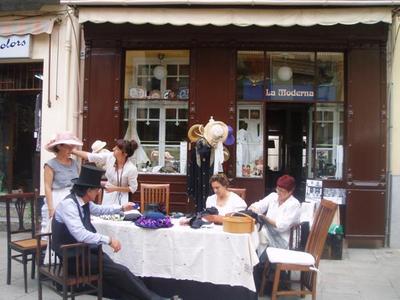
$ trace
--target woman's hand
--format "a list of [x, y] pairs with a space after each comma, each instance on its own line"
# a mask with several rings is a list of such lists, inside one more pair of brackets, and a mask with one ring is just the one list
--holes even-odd
[[114, 185], [110, 183], [106, 183], [105, 187], [105, 191], [108, 193], [117, 191], [117, 186]]
[[208, 222], [212, 222], [218, 224], [222, 224], [223, 220], [223, 216], [217, 215], [206, 215], [202, 217], [204, 219], [208, 221]]
[[258, 207], [251, 206], [247, 208], [249, 209], [247, 210], [250, 210], [258, 214], [260, 214], [260, 212], [261, 214], [260, 209], [256, 208]]
[[49, 206], [48, 211], [49, 218], [52, 218], [54, 214], [55, 211], [54, 208], [50, 208]]

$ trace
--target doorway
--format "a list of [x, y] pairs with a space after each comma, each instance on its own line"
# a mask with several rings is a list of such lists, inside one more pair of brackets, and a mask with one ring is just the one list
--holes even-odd
[[1, 149], [0, 154], [0, 193], [7, 193], [13, 190], [31, 191], [34, 189], [35, 167], [36, 140], [34, 137], [34, 117], [37, 94], [37, 92], [33, 93], [17, 92], [4, 92], [0, 93], [0, 145]]
[[272, 103], [267, 105], [266, 110], [266, 139], [267, 143], [266, 160], [268, 163], [266, 169], [266, 195], [274, 191], [277, 179], [284, 174], [288, 174], [294, 177], [296, 181], [296, 187], [294, 195], [300, 202], [304, 201], [308, 162], [307, 143], [310, 136], [311, 128], [309, 117], [309, 110], [313, 104], [301, 103], [297, 104], [289, 103]]

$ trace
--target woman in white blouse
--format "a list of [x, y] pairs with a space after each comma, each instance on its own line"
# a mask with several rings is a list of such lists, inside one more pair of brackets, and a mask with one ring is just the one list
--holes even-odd
[[104, 164], [105, 166], [107, 182], [105, 186], [105, 192], [102, 204], [108, 205], [115, 204], [121, 205], [127, 203], [129, 200], [129, 192], [134, 193], [137, 189], [138, 185], [137, 180], [138, 172], [136, 167], [128, 158], [132, 156], [138, 147], [138, 144], [133, 140], [130, 141], [118, 139], [112, 152], [98, 153], [92, 153], [84, 151], [80, 151], [75, 149], [72, 153], [84, 159], [97, 164]]
[[235, 193], [228, 190], [229, 184], [228, 179], [225, 174], [220, 173], [220, 174], [213, 175], [210, 179], [210, 183], [213, 190], [215, 194], [208, 197], [206, 201], [206, 208], [214, 207], [218, 209], [219, 215], [210, 215], [203, 217], [211, 222], [218, 223], [222, 223], [223, 219], [223, 216], [246, 209], [247, 205], [245, 201], [241, 197]]
[[295, 187], [295, 181], [293, 177], [288, 175], [284, 175], [279, 177], [276, 184], [276, 192], [271, 193], [261, 200], [252, 204], [249, 209], [264, 216], [265, 226], [262, 231], [264, 236], [260, 236], [260, 243], [258, 251], [261, 256], [268, 245], [269, 246], [280, 248], [288, 248], [289, 244], [290, 228], [294, 225], [299, 223], [300, 213], [300, 203], [293, 195]]

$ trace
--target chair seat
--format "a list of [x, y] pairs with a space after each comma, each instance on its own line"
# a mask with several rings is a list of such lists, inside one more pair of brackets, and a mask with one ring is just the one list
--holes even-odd
[[283, 249], [271, 247], [267, 247], [267, 252], [268, 260], [272, 263], [294, 264], [307, 266], [311, 266], [315, 264], [315, 259], [310, 253], [298, 251]]
[[[12, 245], [18, 247], [18, 248], [23, 250], [23, 249], [27, 250], [30, 249], [35, 250], [36, 248], [36, 243], [37, 243], [36, 239], [25, 239], [23, 240], [16, 240], [11, 242]], [[45, 241], [41, 241], [41, 248], [45, 248], [47, 246], [47, 242]]]

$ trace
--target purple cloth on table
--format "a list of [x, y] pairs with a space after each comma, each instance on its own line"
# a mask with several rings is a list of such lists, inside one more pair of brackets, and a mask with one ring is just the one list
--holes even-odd
[[143, 228], [155, 229], [162, 228], [168, 228], [173, 226], [169, 217], [167, 216], [164, 218], [154, 219], [143, 216], [136, 220], [135, 223], [136, 225]]

